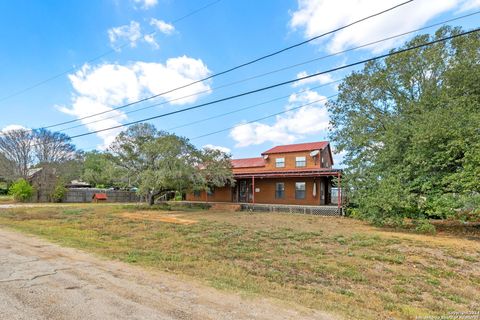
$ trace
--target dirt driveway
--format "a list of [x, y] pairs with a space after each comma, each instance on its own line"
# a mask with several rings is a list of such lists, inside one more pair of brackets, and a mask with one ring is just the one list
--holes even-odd
[[103, 260], [77, 250], [61, 247], [39, 239], [0, 228], [0, 319], [234, 319], [334, 319], [331, 316], [310, 310], [282, 306], [281, 303], [268, 300], [241, 297], [237, 295], [226, 293], [165, 273], [151, 272], [122, 263]]

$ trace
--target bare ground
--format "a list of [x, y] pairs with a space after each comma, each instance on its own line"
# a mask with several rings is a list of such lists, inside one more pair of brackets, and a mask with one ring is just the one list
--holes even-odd
[[218, 291], [167, 273], [153, 272], [115, 261], [107, 261], [74, 249], [66, 248], [32, 237], [0, 229], [0, 319], [235, 319], [336, 319], [337, 317], [297, 306], [283, 306], [276, 300], [256, 299]]

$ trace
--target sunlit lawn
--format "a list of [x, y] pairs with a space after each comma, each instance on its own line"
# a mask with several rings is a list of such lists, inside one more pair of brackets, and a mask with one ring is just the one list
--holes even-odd
[[[200, 211], [146, 211], [130, 206], [99, 206], [85, 205], [0, 210], [0, 224], [29, 233], [39, 235], [63, 245], [79, 248], [110, 258], [198, 279], [216, 288], [237, 292], [253, 297], [260, 296], [269, 297], [329, 312], [351, 319], [411, 318], [424, 315], [445, 315], [452, 311], [477, 311], [480, 298], [480, 244], [476, 241], [445, 235], [428, 236], [377, 229], [359, 221], [345, 218], [329, 218], [305, 215], [232, 213]], [[185, 221], [197, 222], [188, 225]]]

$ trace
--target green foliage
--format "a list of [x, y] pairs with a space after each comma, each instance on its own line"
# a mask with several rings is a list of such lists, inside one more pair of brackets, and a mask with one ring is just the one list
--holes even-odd
[[[445, 218], [454, 216], [469, 200], [480, 192], [480, 63], [480, 34], [474, 33], [469, 35], [390, 57], [381, 62], [377, 61], [366, 64], [364, 69], [348, 76], [339, 87], [339, 98], [328, 105], [332, 127], [331, 137], [339, 152], [345, 152], [346, 176], [345, 184], [349, 189], [349, 200], [356, 205], [355, 214], [360, 217], [381, 221], [391, 217], [399, 221], [404, 218]], [[459, 28], [442, 27], [434, 36], [420, 35], [403, 46], [409, 47], [461, 32]]]
[[103, 153], [96, 151], [86, 152], [84, 158], [82, 178], [85, 181], [95, 186], [104, 188], [108, 186], [125, 186], [121, 178], [122, 174], [122, 169], [114, 163], [111, 156], [107, 153]]
[[56, 185], [51, 195], [51, 201], [56, 203], [61, 202], [65, 195], [67, 191], [62, 180], [58, 180]]
[[12, 185], [9, 189], [9, 194], [13, 196], [16, 201], [20, 201], [24, 202], [29, 200], [32, 196], [34, 191], [33, 187], [24, 179], [20, 179], [13, 183]]
[[419, 233], [428, 234], [435, 234], [436, 232], [435, 226], [428, 222], [429, 221], [424, 219], [414, 220], [415, 231]]
[[230, 157], [217, 150], [198, 150], [185, 138], [164, 132], [156, 130], [154, 126], [149, 124], [137, 124], [120, 133], [109, 149], [113, 160], [117, 166], [122, 168], [124, 177], [131, 185], [138, 187], [138, 192], [146, 197], [150, 205], [154, 203], [155, 197], [173, 191], [177, 191], [181, 193], [201, 189], [205, 190], [210, 187], [219, 187], [233, 181], [233, 175], [230, 169]]

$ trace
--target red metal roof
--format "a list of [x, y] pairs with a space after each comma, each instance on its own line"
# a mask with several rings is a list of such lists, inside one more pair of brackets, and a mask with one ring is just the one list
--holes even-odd
[[321, 150], [325, 148], [329, 143], [328, 141], [321, 141], [319, 142], [305, 143], [277, 146], [270, 149], [262, 153], [262, 155], [266, 154], [283, 153], [293, 152], [306, 151]]
[[236, 159], [232, 159], [231, 161], [233, 169], [234, 168], [243, 168], [260, 167], [264, 167], [265, 165], [264, 159], [262, 157], [258, 157], [256, 158], [250, 158]]

